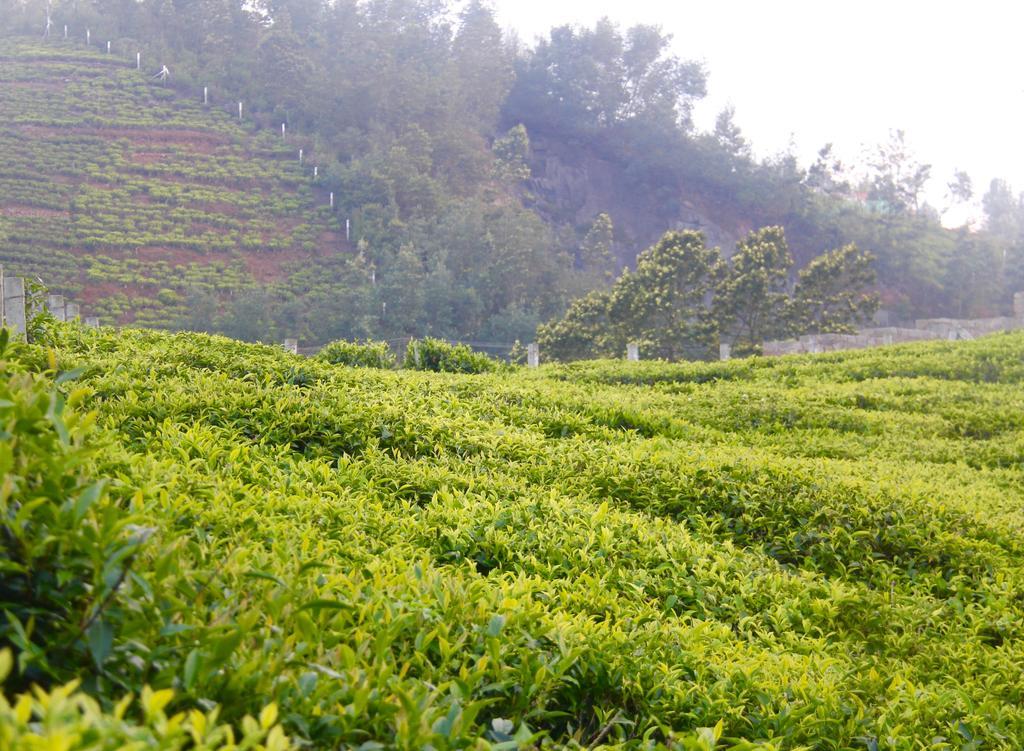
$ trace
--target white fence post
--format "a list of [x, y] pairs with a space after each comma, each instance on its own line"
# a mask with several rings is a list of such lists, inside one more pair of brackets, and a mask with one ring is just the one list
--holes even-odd
[[627, 345], [627, 361], [638, 361], [640, 360], [638, 343], [634, 342], [628, 342]]
[[137, 52], [136, 59], [137, 66], [137, 70], [141, 70], [141, 52]]
[[24, 279], [19, 277], [6, 277], [3, 281], [4, 324], [15, 333], [24, 336], [27, 330], [26, 311], [26, 300]]
[[66, 303], [65, 299], [62, 295], [54, 294], [47, 295], [46, 306], [47, 310], [59, 321], [66, 321]]
[[208, 87], [204, 86], [203, 93], [203, 95], [204, 105], [208, 105]]
[[719, 348], [720, 360], [725, 361], [730, 359], [731, 355], [731, 345], [727, 343], [720, 343]]
[[528, 367], [533, 368], [539, 367], [539, 345], [536, 343], [529, 343], [527, 349], [527, 363]]

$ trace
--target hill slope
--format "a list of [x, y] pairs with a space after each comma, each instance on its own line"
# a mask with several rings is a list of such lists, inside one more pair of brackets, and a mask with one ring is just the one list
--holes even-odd
[[[1003, 335], [966, 343], [932, 343], [837, 355], [682, 365], [606, 362], [484, 376], [450, 376], [346, 369], [224, 339], [132, 331], [84, 331], [68, 326], [53, 333], [59, 369], [81, 368], [77, 386], [52, 384], [53, 374], [4, 381], [0, 413], [15, 430], [9, 504], [44, 497], [4, 524], [19, 539], [62, 540], [61, 548], [28, 564], [35, 599], [58, 587], [53, 601], [5, 596], [3, 607], [23, 623], [32, 614], [36, 629], [27, 637], [0, 618], [0, 642], [22, 646], [25, 672], [10, 679], [9, 692], [40, 676], [79, 676], [107, 705], [145, 683], [175, 691], [169, 710], [220, 707], [219, 721], [235, 724], [274, 701], [288, 733], [317, 747], [485, 748], [484, 742], [526, 745], [712, 748], [686, 734], [719, 723], [726, 738], [753, 741], [738, 748], [946, 748], [1018, 749], [1024, 740], [1019, 666], [1024, 662], [1024, 516], [1022, 506], [1024, 335]], [[8, 357], [7, 371], [41, 371], [50, 357], [43, 347], [19, 345]], [[126, 565], [132, 574], [96, 611], [97, 594], [75, 582], [117, 582]], [[100, 428], [89, 436], [74, 406], [86, 402], [96, 409]], [[47, 410], [51, 388], [69, 392], [69, 410]]]
[[165, 326], [179, 324], [190, 316], [188, 296], [211, 295], [221, 301], [262, 284], [275, 285], [279, 294], [289, 294], [289, 277], [314, 259], [346, 251], [337, 216], [326, 207], [328, 197], [315, 188], [310, 167], [298, 165], [297, 148], [310, 146], [239, 122], [222, 108], [187, 100], [134, 69], [134, 62], [69, 44], [30, 42], [0, 39], [0, 107], [6, 126], [0, 138], [0, 260], [8, 272], [41, 277], [52, 288], [80, 299], [85, 313], [98, 315], [106, 322], [131, 322]]

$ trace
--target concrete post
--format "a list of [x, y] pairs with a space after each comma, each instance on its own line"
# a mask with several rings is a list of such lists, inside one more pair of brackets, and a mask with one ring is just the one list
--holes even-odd
[[208, 87], [204, 86], [203, 93], [203, 101], [204, 105], [208, 105]]
[[294, 354], [298, 354], [298, 343], [297, 339], [291, 338], [286, 338], [284, 341], [283, 347], [285, 351]]
[[318, 166], [314, 166], [313, 176], [315, 180], [318, 176]]
[[86, 35], [87, 41], [87, 46], [91, 44], [91, 32], [88, 28], [87, 31]]
[[68, 29], [67, 25], [64, 25], [63, 30], [63, 36], [65, 40], [68, 38]]
[[539, 367], [539, 345], [536, 343], [529, 343], [527, 349], [527, 363], [528, 367], [533, 368]]
[[109, 40], [106, 44], [106, 50], [107, 54], [111, 54], [111, 43]]
[[286, 135], [286, 124], [282, 122], [281, 127], [281, 133], [283, 139]]
[[346, 219], [345, 225], [346, 241], [350, 241], [351, 237], [351, 233], [350, 220]]
[[61, 295], [51, 294], [47, 296], [46, 307], [48, 311], [59, 321], [66, 321], [66, 305], [65, 298]]
[[137, 52], [136, 59], [137, 66], [137, 70], [141, 70], [141, 52]]
[[334, 209], [334, 192], [330, 192], [329, 201], [330, 208]]
[[84, 318], [84, 322], [86, 327], [94, 328], [98, 328], [100, 325], [99, 318], [94, 316]]
[[638, 361], [640, 360], [638, 343], [634, 342], [628, 342], [627, 345], [627, 361]]
[[5, 318], [5, 325], [17, 335], [24, 337], [27, 331], [26, 310], [26, 300], [24, 279], [19, 277], [6, 277], [3, 283], [3, 299]]
[[719, 349], [720, 355], [720, 360], [724, 361], [730, 359], [731, 355], [731, 345], [727, 343], [720, 343]]
[[243, 116], [243, 104], [242, 102], [238, 102], [238, 116], [239, 120], [241, 120]]
[[65, 309], [65, 316], [67, 321], [76, 321], [80, 319], [80, 306], [75, 303], [67, 303]]
[[1024, 319], [1024, 291], [1015, 292], [1013, 299], [1013, 312], [1015, 318]]
[[303, 162], [303, 149], [300, 148], [298, 154], [299, 162], [300, 166]]

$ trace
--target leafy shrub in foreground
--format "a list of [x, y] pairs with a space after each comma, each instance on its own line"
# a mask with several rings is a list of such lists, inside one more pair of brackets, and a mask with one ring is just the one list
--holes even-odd
[[354, 367], [362, 367], [384, 369], [394, 368], [395, 363], [395, 357], [386, 342], [381, 341], [367, 340], [362, 342], [354, 341], [338, 340], [327, 344], [318, 353], [316, 357], [332, 364]]
[[421, 340], [412, 339], [408, 344], [403, 367], [407, 369], [441, 372], [474, 374], [496, 371], [502, 364], [482, 353], [476, 352], [465, 344], [454, 344], [440, 339], [426, 337]]
[[[150, 531], [110, 501], [104, 483], [91, 480], [80, 470], [89, 453], [81, 445], [95, 417], [75, 410], [88, 393], [88, 389], [75, 389], [66, 397], [44, 377], [9, 371], [7, 363], [0, 363], [0, 421], [5, 439], [0, 445], [0, 460], [5, 476], [0, 502], [0, 604], [6, 616], [0, 624], [0, 647], [15, 647], [22, 679], [37, 681], [62, 680], [74, 674], [75, 666], [94, 663], [101, 667], [109, 658], [118, 621], [125, 608], [139, 612], [141, 604], [117, 596], [131, 570], [131, 565]], [[0, 357], [6, 347], [6, 331], [0, 334]]]
[[[104, 750], [108, 749], [141, 748], [175, 751], [186, 748], [213, 749], [247, 748], [256, 751], [284, 751], [292, 746], [277, 721], [277, 707], [271, 703], [262, 711], [258, 721], [248, 716], [242, 723], [241, 737], [236, 736], [233, 728], [220, 722], [216, 708], [205, 713], [195, 710], [168, 716], [164, 710], [175, 694], [169, 689], [154, 691], [146, 687], [136, 702], [129, 696], [118, 703], [114, 712], [105, 712], [99, 702], [78, 690], [76, 681], [47, 691], [40, 689], [20, 695], [11, 703], [0, 693], [0, 747], [8, 751], [27, 751], [45, 748]], [[0, 684], [10, 670], [13, 658], [7, 649], [0, 652]], [[132, 719], [135, 714], [142, 714], [138, 720]]]

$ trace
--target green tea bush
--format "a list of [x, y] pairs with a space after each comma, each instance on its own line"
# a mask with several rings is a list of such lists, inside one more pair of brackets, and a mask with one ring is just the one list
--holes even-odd
[[452, 373], [477, 374], [495, 371], [502, 367], [502, 363], [474, 350], [463, 344], [455, 344], [439, 339], [427, 337], [420, 340], [414, 339], [408, 343], [403, 365], [405, 369]]
[[383, 369], [390, 369], [394, 367], [396, 358], [386, 342], [382, 342], [370, 340], [362, 341], [351, 341], [339, 340], [326, 344], [317, 354], [317, 359], [323, 360], [332, 364], [359, 367]]
[[[277, 720], [277, 706], [268, 704], [257, 719], [248, 716], [240, 725], [239, 732], [229, 725], [220, 722], [217, 709], [168, 715], [165, 710], [174, 693], [171, 689], [154, 691], [145, 686], [136, 702], [130, 694], [118, 702], [114, 711], [105, 710], [100, 702], [77, 689], [77, 681], [47, 691], [37, 687], [33, 692], [20, 694], [10, 702], [0, 693], [0, 746], [7, 751], [36, 751], [41, 748], [106, 750], [140, 748], [174, 751], [197, 748], [212, 751], [244, 748], [256, 751], [284, 751], [292, 746]], [[9, 650], [0, 650], [0, 686], [10, 672], [12, 660]]]
[[[241, 738], [268, 704], [279, 708], [282, 731], [302, 747], [333, 748], [900, 749], [1018, 749], [1024, 740], [1019, 668], [1024, 661], [1024, 395], [1020, 387], [1024, 334], [893, 348], [888, 352], [690, 365], [603, 362], [466, 375], [342, 367], [220, 337], [52, 325], [48, 347], [19, 344], [8, 353], [7, 438], [14, 468], [6, 520], [18, 537], [3, 560], [17, 562], [26, 548], [40, 580], [3, 598], [4, 643], [14, 659], [0, 715], [20, 741], [49, 727], [151, 741], [144, 707], [120, 703], [125, 695], [166, 697], [167, 718], [187, 724], [202, 715]], [[150, 529], [131, 561], [97, 577], [115, 547]], [[83, 683], [45, 728], [47, 700], [74, 676]], [[60, 411], [72, 447], [63, 449], [48, 393], [78, 406]], [[110, 628], [68, 639], [96, 611]], [[96, 414], [92, 433], [77, 433], [86, 403]], [[102, 480], [104, 492], [89, 506], [80, 494]], [[62, 516], [88, 505], [79, 528]], [[44, 685], [27, 700], [18, 696], [33, 681]], [[61, 644], [59, 664], [43, 647]]]

